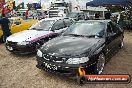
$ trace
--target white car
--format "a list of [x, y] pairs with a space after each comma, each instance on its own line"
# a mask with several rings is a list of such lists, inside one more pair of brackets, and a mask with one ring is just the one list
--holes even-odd
[[37, 48], [38, 48], [46, 42], [51, 39], [58, 36], [59, 35], [69, 27], [73, 22], [73, 20], [64, 18], [47, 18], [42, 20], [41, 20], [34, 25], [32, 26], [27, 30], [20, 32], [14, 34], [8, 37], [6, 41], [6, 47], [8, 51], [20, 54], [27, 54], [31, 53], [36, 52]]

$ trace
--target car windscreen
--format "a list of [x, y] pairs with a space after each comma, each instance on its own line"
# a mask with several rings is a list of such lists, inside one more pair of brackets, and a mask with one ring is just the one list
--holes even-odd
[[49, 30], [54, 22], [54, 20], [42, 20], [44, 21], [40, 21], [34, 25], [29, 28], [29, 30], [33, 30], [42, 31], [49, 31]]
[[105, 28], [105, 23], [99, 22], [83, 22], [85, 23], [79, 22], [81, 23], [77, 22], [79, 23], [75, 23], [66, 30], [63, 35], [65, 36], [66, 35], [80, 36], [89, 37], [96, 37], [94, 36], [103, 37], [104, 36]]
[[75, 18], [77, 17], [78, 13], [69, 13], [69, 15], [68, 13], [66, 17]]

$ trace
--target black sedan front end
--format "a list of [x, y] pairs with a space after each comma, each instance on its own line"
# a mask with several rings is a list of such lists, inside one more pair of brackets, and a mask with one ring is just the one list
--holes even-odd
[[[69, 77], [72, 78], [76, 78], [74, 77], [79, 76], [83, 74], [87, 73], [87, 74], [92, 72], [92, 66], [95, 64], [91, 65], [87, 62], [89, 59], [87, 56], [86, 58], [83, 62], [85, 63], [82, 64], [76, 63], [76, 61], [73, 62], [72, 60], [73, 63], [72, 64], [70, 59], [73, 59], [68, 57], [55, 56], [47, 54], [42, 53], [42, 51], [40, 50], [38, 50], [37, 54], [36, 58], [37, 56], [37, 63], [36, 67], [40, 69], [42, 69], [51, 73], [64, 75]], [[80, 69], [86, 73], [80, 73], [79, 71]]]
[[[77, 74], [78, 68], [80, 66], [76, 65], [71, 65], [71, 66], [64, 64], [65, 61], [61, 59], [63, 58], [48, 55], [44, 55], [41, 57], [37, 56], [37, 62], [38, 62], [36, 66], [37, 68], [45, 70], [52, 73], [56, 73], [54, 74], [58, 73], [61, 74], [59, 73], [69, 76], [73, 77], [72, 76]], [[56, 59], [57, 58], [59, 59], [55, 61], [54, 59]], [[46, 58], [50, 58], [50, 60], [48, 59]], [[51, 59], [52, 57], [52, 61]]]

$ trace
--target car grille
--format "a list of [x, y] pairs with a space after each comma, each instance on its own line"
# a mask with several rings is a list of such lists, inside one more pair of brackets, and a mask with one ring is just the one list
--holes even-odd
[[43, 54], [43, 58], [48, 61], [59, 63], [62, 63], [66, 61], [66, 58], [58, 57], [46, 54]]

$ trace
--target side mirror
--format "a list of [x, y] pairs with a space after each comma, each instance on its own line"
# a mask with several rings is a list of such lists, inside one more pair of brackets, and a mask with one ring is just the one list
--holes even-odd
[[108, 32], [107, 37], [111, 37], [116, 35], [116, 33], [109, 33]]

